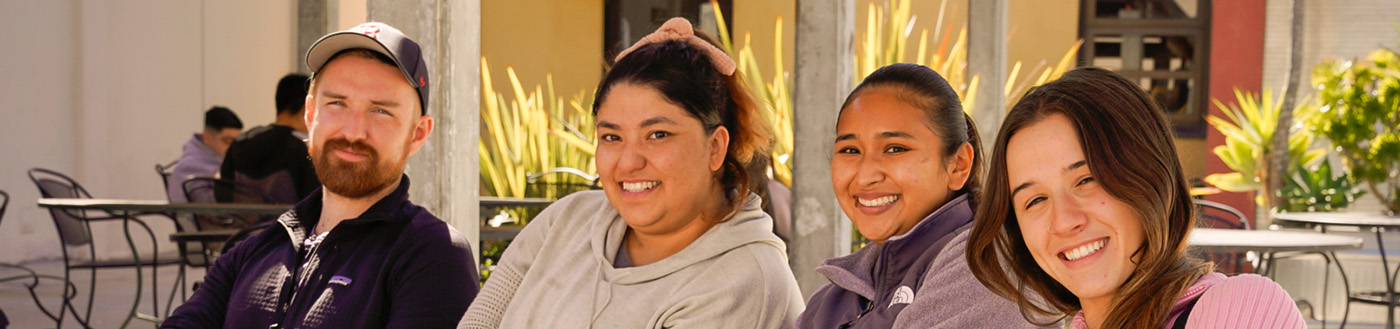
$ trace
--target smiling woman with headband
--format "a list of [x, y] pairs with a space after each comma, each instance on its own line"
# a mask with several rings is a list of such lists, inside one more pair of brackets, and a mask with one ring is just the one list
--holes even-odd
[[755, 101], [734, 71], [734, 61], [682, 18], [674, 18], [621, 54], [598, 88], [593, 109], [597, 124], [596, 162], [603, 191], [578, 192], [556, 202], [535, 217], [505, 251], [499, 264], [458, 328], [786, 328], [803, 308], [800, 292], [787, 263], [784, 243], [772, 232], [773, 220], [760, 209], [760, 200], [754, 192], [761, 178], [746, 174], [771, 145], [772, 136]]

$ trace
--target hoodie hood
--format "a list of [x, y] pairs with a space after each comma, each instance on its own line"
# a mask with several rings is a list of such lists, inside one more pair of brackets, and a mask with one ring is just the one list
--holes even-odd
[[[176, 168], [184, 167], [185, 174], [194, 174], [197, 176], [212, 176], [212, 174], [218, 172], [219, 167], [223, 159], [217, 152], [203, 142], [201, 133], [194, 133], [192, 137], [183, 145], [181, 157]], [[193, 177], [176, 176], [181, 183], [186, 179]]]
[[727, 220], [712, 227], [688, 246], [675, 254], [651, 264], [621, 268], [614, 268], [611, 264], [623, 241], [627, 227], [625, 222], [614, 208], [608, 206], [603, 217], [610, 220], [609, 225], [599, 225], [592, 236], [591, 244], [593, 257], [602, 264], [602, 278], [609, 282], [626, 285], [642, 283], [666, 276], [690, 266], [719, 256], [731, 250], [752, 244], [775, 248], [782, 254], [786, 254], [785, 245], [772, 231], [773, 219], [761, 209], [761, 200], [757, 195], [750, 193], [739, 210]]

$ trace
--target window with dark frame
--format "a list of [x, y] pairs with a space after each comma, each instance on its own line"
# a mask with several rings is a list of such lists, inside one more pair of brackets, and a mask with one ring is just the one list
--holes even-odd
[[1081, 60], [1090, 65], [1113, 69], [1130, 80], [1134, 81], [1158, 102], [1181, 137], [1204, 137], [1206, 128], [1204, 117], [1207, 112], [1207, 83], [1210, 24], [1210, 0], [1083, 0], [1081, 7], [1080, 34], [1089, 44], [1081, 53]]
[[[697, 31], [702, 31], [718, 41], [718, 28], [715, 23], [714, 16], [716, 12], [708, 0], [605, 0], [604, 7], [604, 49], [606, 62], [611, 63], [616, 55], [641, 38], [654, 31], [672, 17], [683, 17], [689, 20]], [[717, 1], [725, 20], [732, 29], [732, 0]]]

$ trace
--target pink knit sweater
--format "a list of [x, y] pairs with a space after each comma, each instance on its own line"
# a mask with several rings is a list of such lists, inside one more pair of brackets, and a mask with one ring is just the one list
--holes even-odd
[[[1187, 328], [1306, 328], [1305, 322], [1295, 303], [1285, 290], [1268, 278], [1252, 274], [1248, 274], [1231, 277], [1218, 273], [1211, 273], [1200, 278], [1177, 300], [1169, 318], [1162, 328], [1170, 328], [1190, 301], [1199, 298], [1186, 325]], [[1081, 311], [1072, 320], [1071, 329], [1089, 329]]]

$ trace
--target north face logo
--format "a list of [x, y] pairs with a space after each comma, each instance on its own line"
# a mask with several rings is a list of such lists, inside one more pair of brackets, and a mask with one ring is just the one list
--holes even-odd
[[914, 296], [914, 292], [910, 287], [906, 286], [899, 286], [894, 293], [889, 308], [897, 304], [909, 304], [913, 302]]

